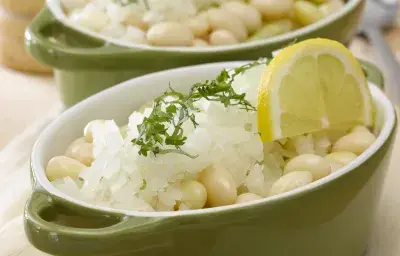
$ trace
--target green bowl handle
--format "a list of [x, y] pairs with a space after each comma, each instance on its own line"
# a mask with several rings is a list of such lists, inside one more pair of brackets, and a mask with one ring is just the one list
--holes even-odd
[[[171, 230], [172, 228], [167, 218], [147, 217], [137, 217], [125, 216], [121, 214], [112, 214], [86, 208], [69, 203], [63, 199], [51, 196], [46, 192], [34, 191], [31, 196], [25, 208], [24, 218], [25, 224], [25, 231], [31, 244], [40, 250], [53, 255], [72, 255], [76, 256], [103, 255], [114, 255], [127, 254], [142, 251], [160, 249], [170, 245], [169, 236], [164, 234], [162, 230]], [[65, 225], [66, 222], [75, 223], [70, 226]], [[68, 204], [72, 208], [64, 208]], [[78, 226], [85, 226], [85, 228], [78, 228]], [[60, 215], [64, 217], [56, 217]]]
[[[126, 55], [127, 51], [131, 51], [139, 54], [139, 57], [146, 52], [139, 49], [127, 48], [108, 43], [100, 39], [94, 38], [64, 25], [56, 19], [48, 8], [44, 8], [33, 20], [25, 33], [25, 43], [29, 53], [41, 62], [55, 68], [77, 70], [75, 69], [114, 68], [121, 68], [120, 62]], [[58, 38], [54, 38], [53, 34], [65, 34], [60, 37], [65, 38], [69, 42], [64, 42]]]
[[358, 59], [364, 72], [366, 76], [367, 80], [373, 83], [379, 87], [383, 90], [384, 88], [384, 79], [383, 74], [380, 69], [373, 64], [369, 62], [362, 60]]

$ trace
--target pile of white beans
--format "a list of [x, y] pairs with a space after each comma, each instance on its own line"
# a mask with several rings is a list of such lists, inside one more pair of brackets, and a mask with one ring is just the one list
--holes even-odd
[[[376, 139], [375, 135], [367, 128], [363, 126], [356, 126], [343, 136], [337, 139], [328, 150], [328, 154], [323, 157], [316, 154], [302, 154], [286, 159], [283, 169], [282, 176], [273, 183], [267, 196], [271, 196], [287, 192], [311, 183], [325, 177], [350, 163], [366, 150]], [[200, 172], [196, 180], [187, 180], [182, 182], [181, 187], [182, 197], [181, 201], [176, 204], [176, 210], [182, 210], [179, 204], [183, 203], [186, 209], [201, 209], [205, 207], [215, 207], [235, 204], [257, 200], [263, 198], [263, 196], [248, 192], [245, 187], [239, 189], [231, 173], [222, 166], [212, 165]], [[93, 148], [92, 126], [97, 122], [105, 122], [102, 120], [94, 120], [87, 125], [84, 130], [84, 136], [71, 143], [64, 156], [56, 156], [49, 161], [46, 170], [47, 177], [51, 181], [68, 177], [78, 181], [80, 172], [94, 161], [92, 154]], [[290, 150], [290, 138], [283, 146]], [[121, 127], [121, 133], [123, 137], [126, 127]]]
[[119, 7], [119, 11], [105, 7], [96, 7], [92, 0], [62, 0], [63, 5], [68, 12], [70, 20], [82, 26], [109, 37], [130, 43], [143, 44], [164, 47], [172, 46], [201, 47], [229, 45], [255, 40], [263, 39], [286, 33], [304, 26], [314, 23], [319, 20], [342, 8], [345, 0], [231, 0], [222, 1], [217, 7], [211, 7], [205, 10], [195, 10], [179, 20], [169, 19], [167, 14], [164, 18], [155, 17], [151, 10], [137, 10], [127, 13], [122, 11], [129, 7]]

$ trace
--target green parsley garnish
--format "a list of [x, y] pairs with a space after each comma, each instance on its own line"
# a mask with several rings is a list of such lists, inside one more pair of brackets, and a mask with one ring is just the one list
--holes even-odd
[[[256, 108], [249, 103], [245, 98], [245, 93], [241, 94], [237, 94], [234, 90], [231, 85], [236, 76], [253, 67], [267, 62], [265, 61], [258, 61], [230, 70], [224, 70], [219, 74], [215, 80], [208, 80], [202, 83], [197, 83], [192, 86], [188, 95], [183, 94], [174, 90], [170, 87], [164, 94], [156, 98], [153, 103], [153, 109], [149, 116], [144, 118], [143, 122], [137, 126], [139, 133], [138, 137], [132, 140], [132, 143], [140, 147], [139, 154], [147, 157], [150, 152], [156, 156], [157, 154], [176, 153], [182, 154], [192, 158], [198, 157], [184, 152], [181, 147], [185, 142], [187, 138], [184, 134], [182, 126], [186, 121], [190, 120], [194, 127], [196, 128], [198, 124], [195, 119], [194, 113], [199, 111], [193, 104], [203, 98], [212, 101], [217, 101], [223, 103], [225, 107], [232, 106], [239, 106], [247, 111], [256, 111]], [[165, 146], [171, 146], [166, 148]]]
[[[119, 5], [124, 6], [132, 4], [134, 4], [138, 3], [139, 0], [114, 0], [115, 3]], [[147, 10], [150, 10], [150, 8], [147, 0], [142, 0]]]

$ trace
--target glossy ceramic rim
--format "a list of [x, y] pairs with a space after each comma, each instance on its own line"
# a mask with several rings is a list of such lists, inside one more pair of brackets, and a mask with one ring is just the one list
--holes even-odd
[[341, 10], [331, 14], [315, 23], [288, 33], [265, 39], [242, 43], [236, 45], [226, 46], [215, 46], [206, 48], [196, 47], [157, 47], [140, 44], [128, 43], [115, 39], [110, 38], [82, 27], [74, 24], [68, 20], [61, 6], [60, 0], [46, 0], [49, 9], [58, 21], [62, 23], [66, 26], [97, 39], [120, 46], [141, 50], [147, 50], [163, 52], [186, 52], [190, 53], [213, 52], [225, 52], [237, 50], [242, 50], [252, 48], [256, 48], [265, 45], [283, 42], [291, 39], [294, 40], [299, 37], [317, 30], [341, 18], [352, 10], [364, 0], [348, 0], [345, 5]]
[[[288, 192], [251, 202], [239, 204], [204, 209], [173, 212], [146, 212], [123, 210], [93, 205], [76, 199], [61, 192], [51, 185], [44, 172], [44, 166], [39, 165], [42, 154], [42, 149], [46, 147], [48, 133], [55, 129], [67, 120], [73, 120], [74, 114], [107, 96], [108, 93], [123, 93], [125, 88], [141, 86], [149, 80], [155, 79], [168, 75], [166, 74], [179, 76], [179, 73], [194, 72], [199, 69], [205, 68], [209, 68], [221, 70], [224, 68], [233, 68], [249, 62], [235, 61], [237, 62], [225, 62], [199, 65], [168, 70], [155, 73], [132, 79], [98, 93], [77, 104], [64, 112], [41, 133], [33, 148], [31, 162], [31, 166], [39, 185], [45, 190], [51, 194], [64, 199], [70, 202], [88, 208], [108, 212], [119, 213], [131, 216], [163, 217], [211, 213], [229, 210], [231, 209], [264, 203], [272, 203], [278, 201], [296, 197], [304, 193], [310, 192], [342, 176], [363, 164], [365, 162], [383, 146], [390, 136], [395, 125], [395, 121], [396, 117], [394, 107], [390, 101], [376, 85], [370, 83], [370, 87], [373, 98], [383, 108], [384, 116], [384, 122], [380, 133], [375, 142], [362, 154], [355, 160], [348, 165], [330, 175], [312, 183]], [[40, 187], [34, 189], [41, 189]]]

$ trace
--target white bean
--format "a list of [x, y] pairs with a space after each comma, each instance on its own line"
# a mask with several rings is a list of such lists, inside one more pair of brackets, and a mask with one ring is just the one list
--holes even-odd
[[188, 22], [187, 20], [188, 25], [192, 31], [195, 37], [202, 37], [207, 35], [210, 29], [210, 25], [208, 22], [207, 18], [203, 16], [200, 16], [189, 19]]
[[[123, 22], [124, 25], [139, 27], [140, 29], [145, 30], [147, 29], [147, 24], [144, 22], [143, 17], [143, 13], [140, 12], [140, 10], [129, 10], [128, 8], [128, 12], [125, 14]], [[125, 8], [127, 8], [126, 6]]]
[[127, 9], [123, 7], [123, 6], [116, 3], [111, 3], [113, 2], [106, 4], [105, 10], [110, 20], [110, 23], [115, 24], [120, 24], [123, 22], [127, 15]]
[[225, 10], [221, 9], [210, 9], [207, 13], [208, 22], [210, 23], [212, 29], [215, 30], [220, 30], [218, 29], [226, 30], [230, 31], [240, 43], [246, 40], [248, 36], [248, 32], [246, 27], [244, 24], [238, 17], [234, 16], [230, 13]]
[[292, 30], [294, 26], [293, 22], [289, 19], [280, 19], [282, 20], [273, 21], [266, 24], [260, 29], [250, 37], [250, 40], [258, 40], [262, 39], [267, 38], [285, 33], [286, 33]]
[[199, 209], [203, 208], [207, 200], [207, 193], [206, 189], [204, 185], [197, 181], [187, 181], [183, 183], [181, 188], [182, 194], [182, 202], [191, 209]]
[[339, 10], [344, 7], [345, 3], [343, 0], [330, 0], [320, 5], [319, 6], [319, 10], [321, 14], [325, 17]]
[[370, 130], [366, 127], [361, 125], [357, 125], [359, 126], [356, 126], [351, 129], [351, 133], [360, 132], [366, 132], [370, 133]]
[[323, 17], [322, 13], [320, 13], [320, 12], [317, 5], [307, 1], [300, 1], [300, 0], [295, 2], [294, 7], [294, 14], [298, 22], [299, 21], [303, 26], [308, 25], [314, 23]]
[[199, 181], [204, 185], [207, 191], [207, 200], [208, 204], [212, 207], [234, 204], [237, 198], [237, 193], [236, 184], [231, 174], [224, 168], [216, 165], [212, 165], [204, 170], [200, 175]]
[[77, 139], [72, 142], [69, 146], [70, 147], [73, 145], [87, 143], [86, 139], [83, 137], [81, 137]]
[[324, 158], [330, 162], [336, 162], [344, 166], [348, 164], [357, 158], [357, 155], [351, 152], [347, 152], [341, 151], [343, 152], [334, 152], [329, 154]]
[[79, 161], [87, 166], [90, 166], [94, 160], [93, 155], [93, 145], [94, 144], [85, 142], [83, 138], [82, 138], [75, 140], [67, 149], [65, 155]]
[[313, 181], [313, 177], [311, 173], [307, 171], [296, 171], [287, 174], [278, 179], [272, 186], [269, 193], [271, 196], [287, 192], [311, 183]]
[[75, 22], [79, 24], [84, 27], [89, 28], [95, 31], [100, 31], [106, 27], [109, 23], [109, 18], [107, 14], [103, 11], [95, 6], [95, 5], [91, 3], [87, 5], [86, 4], [85, 8], [78, 12], [75, 12], [71, 13], [70, 17], [71, 21]]
[[202, 39], [198, 39], [198, 38], [193, 41], [193, 46], [196, 47], [205, 47], [209, 46], [208, 42]]
[[132, 14], [131, 14], [127, 16], [123, 23], [128, 26], [133, 26], [138, 27], [143, 30], [145, 30], [147, 28], [147, 24], [143, 21], [142, 17]]
[[126, 31], [124, 35], [121, 39], [122, 40], [130, 42], [132, 42], [140, 44], [146, 44], [147, 42], [146, 37], [146, 33], [139, 28], [134, 26], [127, 26]]
[[221, 30], [216, 30], [211, 33], [209, 38], [211, 46], [212, 45], [230, 45], [239, 43], [238, 41], [233, 34], [229, 31], [220, 29]]
[[293, 9], [294, 0], [278, 0], [280, 1], [274, 0], [251, 0], [250, 3], [252, 5], [260, 11], [265, 19], [270, 20], [280, 19], [281, 18], [288, 17]]
[[253, 193], [245, 193], [240, 195], [237, 198], [235, 203], [237, 204], [247, 202], [258, 200], [263, 198], [262, 197]]
[[70, 177], [73, 179], [77, 179], [80, 173], [86, 166], [80, 162], [76, 160], [69, 157], [63, 156], [56, 156], [56, 157], [51, 158], [47, 165], [46, 170], [46, 175], [49, 180], [52, 181], [59, 179], [64, 179], [62, 178]]
[[86, 0], [61, 0], [62, 7], [69, 11], [71, 11], [75, 9], [84, 8], [88, 1]]
[[86, 142], [91, 143], [93, 142], [93, 135], [92, 133], [93, 125], [97, 123], [98, 124], [104, 124], [105, 122], [105, 120], [93, 120], [86, 125], [84, 129], [84, 137], [86, 141]]
[[355, 132], [346, 135], [339, 139], [333, 146], [332, 151], [335, 152], [344, 151], [351, 152], [357, 155], [358, 155], [362, 154], [365, 150], [373, 144], [376, 139], [376, 138], [372, 133], [368, 132]]
[[331, 173], [335, 172], [344, 167], [345, 166], [339, 163], [334, 161], [331, 161], [330, 163], [331, 169]]
[[194, 40], [194, 36], [192, 31], [187, 25], [176, 22], [162, 22], [153, 26], [148, 30], [147, 35], [147, 40], [150, 44], [158, 46], [190, 46]]
[[146, 12], [143, 15], [142, 20], [147, 28], [158, 23], [163, 22], [163, 18], [162, 16], [157, 14], [157, 12], [151, 10]]
[[232, 14], [240, 18], [241, 20], [245, 25], [250, 33], [252, 33], [256, 31], [261, 28], [262, 24], [262, 17], [260, 12], [254, 6], [238, 1], [230, 1], [230, 2], [223, 3], [222, 8]]
[[115, 24], [110, 24], [103, 29], [100, 33], [106, 36], [108, 36], [114, 38], [122, 38], [126, 33], [126, 27], [120, 24], [117, 24], [113, 23]]
[[310, 172], [313, 176], [313, 180], [317, 180], [329, 175], [331, 171], [329, 162], [320, 156], [312, 154], [303, 154], [293, 158], [285, 165], [284, 170], [284, 174], [288, 174], [288, 173], [296, 171], [306, 171]]

